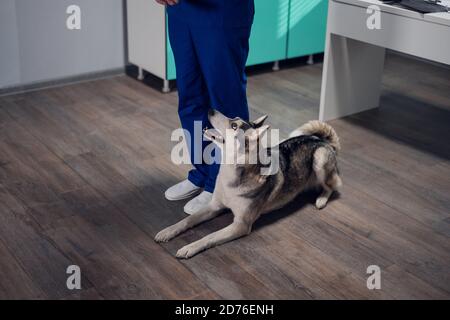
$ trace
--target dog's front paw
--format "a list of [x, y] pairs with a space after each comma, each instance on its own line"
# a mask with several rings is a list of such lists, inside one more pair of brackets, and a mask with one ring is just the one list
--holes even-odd
[[169, 227], [159, 232], [155, 237], [155, 241], [158, 242], [167, 242], [173, 238], [177, 235], [176, 230], [175, 230], [171, 227]]
[[187, 245], [180, 249], [178, 251], [176, 255], [177, 258], [182, 259], [188, 259], [197, 254], [200, 250], [193, 245], [191, 244], [189, 245]]

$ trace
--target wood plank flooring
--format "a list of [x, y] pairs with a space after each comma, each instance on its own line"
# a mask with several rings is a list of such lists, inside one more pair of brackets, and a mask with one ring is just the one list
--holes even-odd
[[[340, 163], [344, 184], [342, 191], [323, 211], [317, 211], [313, 205], [313, 194], [305, 195], [289, 206], [259, 220], [249, 236], [210, 250], [186, 261], [175, 260], [174, 254], [178, 248], [229, 223], [232, 217], [226, 215], [191, 230], [167, 244], [159, 245], [152, 240], [156, 232], [183, 217], [183, 202], [167, 202], [163, 196], [164, 190], [185, 177], [188, 167], [177, 167], [170, 162], [171, 131], [179, 126], [176, 91], [165, 95], [128, 77], [124, 76], [16, 95], [0, 97], [0, 299], [363, 299], [450, 299], [450, 146], [447, 140], [450, 135], [450, 70], [390, 53], [387, 59], [383, 83], [381, 108], [331, 122], [340, 136], [343, 146]], [[308, 120], [317, 118], [321, 80], [322, 64], [310, 66], [293, 62], [285, 64], [280, 72], [250, 72], [248, 92], [252, 118], [268, 112], [270, 124], [284, 135]], [[82, 273], [82, 291], [69, 291], [66, 287], [66, 267], [73, 264], [79, 265]], [[370, 265], [379, 265], [382, 271], [382, 290], [368, 290], [366, 268]]]

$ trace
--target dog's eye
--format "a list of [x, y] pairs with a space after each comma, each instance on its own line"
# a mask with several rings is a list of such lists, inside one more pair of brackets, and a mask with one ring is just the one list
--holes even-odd
[[239, 126], [235, 123], [232, 123], [231, 126], [232, 129], [236, 131], [238, 127]]

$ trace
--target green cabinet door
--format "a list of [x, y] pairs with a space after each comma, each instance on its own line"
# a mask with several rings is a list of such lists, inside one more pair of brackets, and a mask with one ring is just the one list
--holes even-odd
[[[255, 18], [250, 39], [250, 50], [247, 65], [253, 65], [285, 59], [319, 52], [323, 52], [326, 21], [327, 5], [327, 0], [255, 0]], [[168, 80], [172, 80], [176, 78], [176, 72], [173, 54], [168, 38], [167, 39], [167, 65], [166, 76]]]
[[[286, 59], [286, 50], [288, 35], [289, 0], [255, 0], [255, 17], [250, 40], [250, 50], [247, 65], [252, 65]], [[168, 80], [172, 80], [176, 78], [176, 72], [172, 49], [167, 38], [167, 66], [166, 75]]]
[[176, 78], [176, 70], [174, 57], [172, 49], [170, 43], [169, 39], [168, 24], [168, 19], [166, 15], [166, 67], [166, 79], [169, 80], [175, 80]]
[[328, 5], [328, 0], [290, 0], [289, 31], [287, 58], [292, 58], [323, 52], [325, 44], [326, 25]]
[[252, 65], [286, 59], [286, 50], [288, 30], [289, 0], [255, 0], [255, 17], [250, 40], [250, 50], [247, 65]]
[[167, 42], [167, 49], [166, 68], [166, 79], [168, 80], [172, 80], [176, 79], [176, 70], [174, 57], [172, 49], [169, 42], [168, 35], [166, 40]]

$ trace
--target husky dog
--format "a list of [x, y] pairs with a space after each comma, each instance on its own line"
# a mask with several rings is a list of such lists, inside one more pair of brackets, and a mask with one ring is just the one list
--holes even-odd
[[[327, 124], [319, 121], [310, 121], [293, 132], [288, 139], [278, 145], [278, 171], [271, 175], [261, 175], [261, 168], [268, 166], [258, 162], [254, 164], [221, 164], [212, 201], [202, 210], [159, 232], [154, 239], [158, 242], [167, 242], [181, 233], [203, 222], [211, 219], [228, 209], [232, 211], [234, 219], [230, 225], [182, 248], [175, 254], [179, 258], [189, 258], [202, 251], [249, 234], [253, 224], [261, 215], [283, 207], [307, 189], [320, 188], [321, 192], [316, 201], [316, 206], [319, 210], [325, 207], [332, 193], [340, 187], [342, 183], [337, 166], [337, 153], [340, 148], [339, 139], [333, 128]], [[251, 152], [255, 152], [254, 148], [262, 148], [261, 138], [269, 128], [264, 122], [268, 116], [262, 117], [252, 122], [247, 122], [239, 118], [230, 119], [214, 109], [209, 111], [209, 120], [215, 130], [205, 129], [204, 135], [222, 148], [226, 139], [237, 139], [239, 133], [244, 135], [245, 147], [240, 149], [247, 155]], [[236, 133], [230, 135], [230, 131]]]

